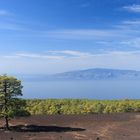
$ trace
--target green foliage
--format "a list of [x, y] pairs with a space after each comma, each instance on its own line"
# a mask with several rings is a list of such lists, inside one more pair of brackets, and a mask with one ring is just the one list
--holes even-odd
[[32, 115], [45, 114], [50, 114], [48, 115], [57, 114], [85, 114], [102, 113], [114, 113], [133, 112], [139, 112], [140, 110], [140, 100], [92, 100], [82, 99], [84, 100], [76, 99], [41, 99], [43, 100], [37, 99], [33, 100], [26, 100], [26, 105], [27, 103], [26, 110], [29, 111]]
[[6, 122], [6, 128], [8, 129], [9, 125], [8, 127], [8, 122], [9, 118], [17, 116], [29, 115], [25, 109], [26, 101], [24, 100], [19, 99], [18, 96], [22, 96], [22, 88], [21, 81], [20, 81], [13, 77], [8, 77], [10, 76], [2, 75], [4, 76], [0, 76], [0, 117], [4, 117]]

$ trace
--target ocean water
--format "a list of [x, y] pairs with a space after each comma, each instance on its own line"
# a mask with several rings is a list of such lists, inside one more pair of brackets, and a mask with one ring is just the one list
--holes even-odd
[[78, 98], [97, 99], [140, 99], [140, 81], [41, 81], [37, 82], [23, 82], [23, 87], [24, 85], [23, 92], [23, 97], [26, 98], [42, 98], [40, 99], [49, 98]]

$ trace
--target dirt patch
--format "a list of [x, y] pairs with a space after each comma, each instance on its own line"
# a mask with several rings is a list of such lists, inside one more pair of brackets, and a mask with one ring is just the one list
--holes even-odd
[[4, 120], [0, 120], [1, 129], [0, 130], [0, 140], [140, 140], [140, 133], [139, 135], [140, 129], [140, 114], [136, 113], [126, 113], [121, 114], [103, 114], [97, 115], [99, 114], [87, 115], [63, 115], [43, 116], [39, 115], [37, 116], [33, 116], [22, 118], [17, 118], [10, 121], [11, 129], [11, 131], [4, 131], [2, 128], [3, 123], [4, 125]]

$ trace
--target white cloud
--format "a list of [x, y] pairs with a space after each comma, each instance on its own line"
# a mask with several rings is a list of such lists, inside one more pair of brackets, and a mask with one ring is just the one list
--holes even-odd
[[23, 20], [19, 20], [15, 14], [11, 12], [6, 10], [1, 10], [0, 8], [0, 30], [8, 30], [23, 31], [31, 31], [29, 32], [33, 31], [29, 28], [27, 28], [28, 25], [32, 23], [24, 21]]
[[120, 36], [120, 33], [119, 35], [118, 30], [108, 30], [88, 29], [67, 29], [65, 30], [58, 30], [46, 32], [44, 32], [44, 36], [50, 37], [52, 38], [67, 39], [81, 39], [79, 40], [83, 39], [85, 40], [92, 39], [96, 39], [103, 38]]
[[121, 42], [122, 45], [127, 45], [129, 47], [133, 48], [137, 49], [135, 48], [140, 49], [140, 38], [135, 38], [133, 39], [126, 40]]
[[140, 5], [134, 4], [132, 5], [124, 6], [123, 9], [127, 10], [127, 11], [139, 13], [140, 11]]
[[0, 22], [0, 30], [23, 30], [23, 28], [19, 25], [18, 24], [5, 22], [4, 24], [4, 22]]
[[1, 57], [8, 58], [14, 58], [12, 59], [20, 58], [35, 59], [47, 59], [45, 60], [49, 59], [52, 60], [50, 59], [54, 60], [53, 59], [57, 60], [67, 58], [74, 58], [78, 57], [76, 58], [80, 57], [79, 58], [83, 57], [87, 57], [92, 56], [92, 54], [87, 52], [76, 51], [72, 50], [62, 50], [60, 51], [48, 51], [45, 53], [18, 53], [11, 55], [4, 55]]
[[63, 56], [53, 55], [40, 54], [38, 53], [39, 54], [35, 53], [16, 53], [18, 54], [10, 55], [5, 55], [1, 57], [8, 58], [21, 58], [34, 59], [58, 59], [56, 60], [61, 59], [63, 58]]
[[45, 31], [39, 34], [43, 37], [51, 38], [55, 39], [72, 40], [93, 40], [98, 41], [96, 40], [103, 42], [109, 40], [116, 40], [129, 39], [133, 37], [138, 36], [140, 35], [139, 28], [140, 30], [140, 20], [138, 20], [140, 19], [124, 21], [120, 22], [119, 24], [115, 25], [111, 28], [105, 29], [67, 29], [63, 30], [63, 29], [51, 31]]
[[127, 38], [127, 34], [130, 34], [133, 38], [135, 34], [138, 35], [136, 34], [140, 28], [140, 19], [138, 18], [139, 19], [127, 20], [121, 21], [120, 24], [115, 25], [114, 28], [114, 29], [118, 30], [119, 33], [124, 33], [122, 34], [126, 35]]
[[126, 20], [128, 21], [123, 21], [123, 24], [130, 25], [140, 25], [140, 20]]
[[60, 56], [71, 57], [86, 57], [91, 56], [91, 54], [87, 52], [84, 52], [72, 50], [63, 50], [59, 51], [49, 51], [49, 53], [52, 53], [54, 55], [60, 55], [58, 56], [62, 55]]
[[0, 16], [7, 16], [12, 15], [9, 11], [5, 10], [0, 10]]
[[[120, 27], [121, 28], [125, 30], [129, 30], [130, 33], [136, 33], [140, 28], [140, 19], [136, 19], [134, 20], [128, 20], [121, 22], [123, 23], [119, 25]], [[131, 31], [130, 32], [130, 30], [131, 30]]]
[[[71, 70], [75, 70], [82, 69], [98, 67], [109, 68], [125, 69], [129, 69], [140, 70], [140, 64], [138, 60], [140, 60], [140, 51], [131, 51], [126, 52], [120, 51], [108, 51], [108, 52], [96, 54], [89, 53], [87, 54], [91, 54], [84, 57], [82, 56], [84, 55], [79, 55], [80, 52], [78, 52], [79, 57], [65, 57], [63, 56], [65, 55], [59, 56], [57, 56], [62, 58], [58, 60], [56, 56], [51, 53], [46, 55], [36, 54], [28, 54], [30, 53], [14, 55], [12, 55], [17, 57], [6, 57], [0, 56], [0, 64], [1, 70], [0, 68], [0, 73], [8, 73], [6, 74], [13, 73], [17, 73], [19, 72], [23, 74], [37, 74], [41, 73], [44, 74], [48, 74], [62, 72]], [[77, 55], [77, 51], [76, 50], [76, 54], [74, 53], [75, 51], [73, 50], [72, 54], [76, 55]], [[64, 52], [68, 53], [69, 54], [69, 50], [64, 50]], [[48, 59], [48, 56], [50, 56], [50, 59]], [[81, 54], [83, 53], [85, 52], [81, 52]], [[72, 49], [70, 53], [71, 54]]]

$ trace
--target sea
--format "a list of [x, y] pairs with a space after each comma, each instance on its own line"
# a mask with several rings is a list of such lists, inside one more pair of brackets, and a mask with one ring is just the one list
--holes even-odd
[[127, 99], [140, 99], [140, 81], [123, 81], [119, 80], [121, 81], [23, 81], [23, 98], [34, 99], [46, 99], [50, 98], [61, 99], [65, 98], [80, 99], [88, 99], [107, 100]]

